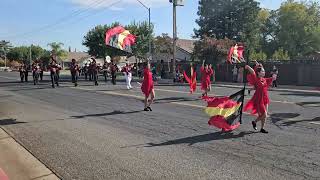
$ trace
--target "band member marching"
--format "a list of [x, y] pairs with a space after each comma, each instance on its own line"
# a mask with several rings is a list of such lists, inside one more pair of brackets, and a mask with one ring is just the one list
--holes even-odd
[[125, 76], [127, 89], [132, 89], [131, 83], [132, 77], [132, 65], [128, 63], [126, 63], [126, 65], [122, 68], [121, 72], [122, 71]]
[[32, 73], [33, 77], [34, 85], [37, 85], [38, 84], [41, 71], [41, 68], [38, 62], [39, 61], [35, 61], [32, 65]]
[[106, 83], [107, 81], [109, 67], [109, 65], [107, 61], [105, 61], [102, 67], [103, 74], [105, 81]]
[[24, 82], [24, 79], [27, 83], [27, 77], [24, 77], [27, 75], [26, 71], [27, 73], [27, 68], [26, 64], [22, 63], [20, 67], [19, 68], [20, 75], [21, 81], [22, 82]]
[[268, 106], [270, 102], [268, 95], [268, 89], [271, 84], [272, 84], [273, 80], [273, 78], [264, 78], [265, 76], [265, 71], [262, 65], [261, 64], [257, 64], [254, 70], [250, 66], [246, 65], [245, 68], [250, 73], [247, 78], [249, 83], [250, 84], [254, 86], [255, 92], [253, 96], [244, 107], [244, 111], [249, 112], [250, 110], [252, 115], [256, 115], [258, 116], [256, 120], [252, 121], [252, 125], [255, 130], [257, 130], [257, 126], [256, 123], [260, 121], [261, 121], [261, 128], [260, 132], [264, 133], [268, 133], [269, 132], [264, 129], [266, 119], [267, 117], [268, 110]]
[[98, 86], [98, 78], [99, 68], [97, 64], [95, 59], [94, 58], [90, 58], [92, 59], [91, 66], [92, 79], [93, 79], [95, 87], [96, 86]]
[[112, 84], [115, 85], [116, 85], [116, 75], [117, 71], [119, 71], [118, 67], [114, 61], [112, 59], [111, 62], [110, 68], [112, 79]]
[[[154, 98], [155, 98], [154, 83], [152, 77], [152, 73], [150, 69], [150, 65], [151, 64], [147, 63], [145, 68], [144, 71], [144, 77], [143, 82], [141, 88], [142, 91], [145, 96], [144, 105], [144, 111], [152, 111], [151, 107], [150, 107], [153, 102]], [[148, 99], [149, 97], [150, 95], [150, 99]]]
[[201, 75], [202, 73], [201, 82], [201, 89], [205, 92], [203, 92], [202, 96], [206, 96], [208, 95], [208, 91], [212, 90], [211, 89], [211, 79], [210, 81], [211, 76], [215, 73], [214, 72], [212, 68], [212, 66], [207, 64], [208, 65], [203, 64], [206, 62], [203, 61], [201, 69]]
[[73, 82], [75, 87], [78, 86], [78, 82], [79, 72], [80, 71], [79, 66], [76, 61], [77, 60], [73, 59], [72, 60], [70, 67], [70, 70], [72, 78], [72, 84]]
[[53, 57], [51, 57], [51, 61], [49, 65], [51, 80], [52, 84], [52, 88], [55, 88], [55, 83], [58, 87], [59, 85], [59, 73], [58, 75], [60, 68], [61, 70], [61, 67], [56, 61]]

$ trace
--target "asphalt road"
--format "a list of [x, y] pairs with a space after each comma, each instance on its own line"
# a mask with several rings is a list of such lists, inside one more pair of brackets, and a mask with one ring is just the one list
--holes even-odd
[[[219, 130], [208, 126], [207, 122], [209, 118], [203, 111], [205, 104], [199, 98], [200, 94], [189, 95], [187, 87], [179, 86], [156, 86], [156, 102], [153, 106], [153, 112], [143, 112], [142, 95], [138, 84], [133, 82], [134, 90], [127, 91], [122, 81], [115, 86], [101, 81], [99, 86], [93, 86], [92, 82], [79, 81], [79, 87], [74, 87], [68, 82], [62, 82], [60, 87], [52, 89], [47, 81], [43, 82], [36, 86], [31, 83], [18, 83], [18, 73], [0, 72], [0, 125], [36, 157], [60, 177], [64, 179], [193, 179], [295, 179], [320, 179], [320, 93], [312, 92], [289, 92], [271, 91], [269, 96], [272, 100], [266, 129], [270, 131], [268, 135], [254, 132], [250, 124], [254, 117], [244, 114], [243, 124], [240, 128], [230, 134], [221, 134]], [[239, 89], [217, 87], [213, 86], [212, 90], [215, 95], [229, 95]]]

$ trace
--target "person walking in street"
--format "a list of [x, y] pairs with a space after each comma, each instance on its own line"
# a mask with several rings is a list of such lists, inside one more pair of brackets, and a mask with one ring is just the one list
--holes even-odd
[[132, 89], [131, 83], [132, 77], [132, 65], [128, 63], [126, 63], [126, 64], [122, 69], [122, 71], [125, 77], [126, 81], [126, 85], [128, 90], [131, 89]]
[[40, 61], [39, 65], [40, 67], [40, 81], [43, 81], [43, 74], [45, 69], [44, 68], [43, 62]]
[[92, 59], [91, 65], [91, 69], [92, 79], [94, 81], [94, 85], [97, 86], [98, 86], [98, 78], [99, 68], [97, 64], [95, 59], [94, 58], [90, 58]]
[[214, 73], [211, 65], [210, 64], [210, 68], [208, 64], [206, 66], [204, 60], [203, 62], [200, 70], [201, 72], [201, 88], [203, 91], [202, 97], [203, 95], [203, 97], [208, 95], [208, 91], [212, 90], [211, 89], [211, 77]]
[[274, 65], [271, 73], [272, 77], [274, 80], [272, 84], [273, 89], [274, 88], [277, 88], [278, 86], [277, 80], [278, 76], [278, 70], [276, 66]]
[[115, 85], [116, 85], [116, 74], [119, 70], [116, 64], [112, 59], [111, 62], [110, 68], [112, 79], [112, 84]]
[[235, 65], [232, 71], [233, 75], [233, 82], [236, 83], [238, 78], [238, 70], [236, 66], [237, 65]]
[[61, 68], [61, 67], [56, 61], [53, 57], [51, 57], [51, 61], [49, 65], [50, 73], [51, 80], [52, 84], [52, 88], [55, 88], [55, 83], [58, 87], [59, 85], [59, 77], [58, 72]]
[[77, 63], [75, 59], [72, 59], [71, 65], [70, 66], [70, 70], [72, 78], [72, 84], [73, 82], [75, 87], [78, 86], [79, 69], [79, 65]]
[[270, 102], [268, 95], [268, 87], [272, 84], [273, 78], [264, 78], [265, 76], [265, 71], [262, 65], [260, 64], [253, 69], [249, 66], [247, 65], [246, 64], [245, 69], [249, 71], [250, 74], [247, 77], [249, 84], [253, 85], [255, 89], [255, 92], [253, 96], [247, 103], [244, 108], [245, 113], [246, 112], [251, 112], [252, 115], [258, 115], [258, 118], [254, 121], [252, 121], [252, 125], [255, 131], [256, 129], [257, 131], [257, 122], [261, 121], [261, 128], [260, 132], [263, 133], [269, 133], [264, 128], [268, 112], [268, 106]]
[[19, 68], [19, 70], [21, 82], [24, 82], [25, 76], [24, 78], [25, 75], [26, 67], [24, 63], [22, 61], [22, 63]]
[[105, 61], [102, 67], [103, 74], [105, 81], [106, 82], [107, 82], [108, 72], [109, 66], [107, 61]]
[[[145, 66], [144, 73], [144, 77], [143, 82], [141, 88], [142, 91], [145, 96], [144, 103], [144, 111], [152, 111], [151, 107], [150, 107], [154, 100], [155, 96], [154, 85], [152, 75], [152, 73], [150, 69], [150, 64], [148, 61]], [[149, 98], [150, 95], [150, 100]]]

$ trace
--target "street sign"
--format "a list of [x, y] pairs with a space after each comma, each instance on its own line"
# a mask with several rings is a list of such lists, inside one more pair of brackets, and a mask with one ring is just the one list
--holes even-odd
[[186, 0], [169, 0], [170, 3], [174, 3], [172, 2], [175, 1], [175, 5], [178, 6], [184, 6], [184, 1]]

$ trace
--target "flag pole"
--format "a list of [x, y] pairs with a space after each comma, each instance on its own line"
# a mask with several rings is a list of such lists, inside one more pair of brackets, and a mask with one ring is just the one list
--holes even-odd
[[[241, 109], [240, 113], [240, 117], [239, 121], [241, 125], [242, 123], [242, 119], [243, 111], [244, 101], [245, 93], [247, 82], [247, 77], [246, 79], [247, 73], [244, 65], [243, 76], [243, 87], [242, 91], [243, 91], [242, 99], [242, 103], [240, 109], [241, 107], [240, 111]], [[245, 64], [246, 65], [250, 64], [249, 63], [249, 58], [250, 50], [246, 51], [248, 52], [247, 57]]]

